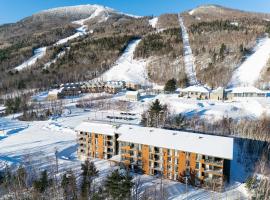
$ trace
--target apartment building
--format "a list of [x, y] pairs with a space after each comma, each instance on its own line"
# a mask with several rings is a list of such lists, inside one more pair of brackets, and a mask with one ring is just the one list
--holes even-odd
[[202, 134], [156, 128], [143, 127], [135, 125], [121, 125], [117, 126], [113, 125], [87, 122], [84, 122], [76, 128], [79, 147], [78, 148], [78, 157], [82, 160], [89, 158], [109, 159], [116, 155], [120, 155], [120, 162], [130, 169], [142, 172], [146, 174], [183, 182], [188, 180], [190, 184], [207, 187], [213, 189], [213, 183], [215, 189], [221, 188], [225, 180], [229, 180], [230, 176], [230, 162], [233, 158], [233, 140], [232, 138]]
[[109, 124], [93, 123], [87, 122], [83, 122], [74, 129], [77, 133], [77, 139], [78, 147], [77, 151], [79, 159], [81, 160], [85, 160], [89, 158], [109, 159], [118, 154], [118, 149], [119, 149], [117, 140], [118, 136], [119, 135], [115, 133], [117, 126]]
[[117, 129], [117, 133], [120, 135], [118, 139], [120, 146], [121, 161], [127, 166], [135, 170], [140, 170], [149, 175], [159, 176], [173, 180], [183, 181], [187, 178], [192, 185], [213, 187], [213, 182], [216, 189], [221, 188], [225, 180], [229, 180], [230, 174], [230, 162], [233, 158], [233, 139], [231, 138], [184, 132], [152, 128], [134, 126], [130, 126], [122, 126]]

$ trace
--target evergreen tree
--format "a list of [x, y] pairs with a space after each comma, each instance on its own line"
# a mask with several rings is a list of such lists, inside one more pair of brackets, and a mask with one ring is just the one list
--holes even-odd
[[130, 199], [131, 197], [131, 190], [133, 186], [132, 179], [132, 178], [129, 174], [129, 173], [122, 174], [117, 170], [116, 170], [110, 175], [109, 175], [105, 181], [105, 190], [110, 199], [117, 200], [121, 200]]
[[41, 176], [39, 180], [34, 181], [33, 185], [35, 190], [41, 193], [44, 193], [49, 186], [52, 182], [52, 180], [48, 178], [47, 170], [45, 170], [41, 172]]
[[63, 189], [63, 195], [66, 200], [73, 199], [71, 200], [76, 200], [77, 198], [77, 191], [76, 178], [72, 170], [68, 170], [63, 176], [62, 178], [61, 185]]
[[27, 178], [27, 173], [24, 167], [20, 166], [17, 171], [16, 177], [17, 183], [20, 188], [25, 188], [27, 184], [26, 182]]
[[163, 108], [162, 105], [161, 105], [159, 100], [157, 98], [152, 104], [150, 108], [150, 112], [153, 113], [157, 114], [158, 113], [161, 111], [162, 111]]
[[86, 160], [81, 166], [82, 172], [81, 176], [82, 175], [81, 192], [81, 198], [84, 199], [88, 199], [90, 193], [92, 188], [92, 183], [94, 179], [94, 178], [98, 177], [98, 175], [99, 171], [96, 168], [93, 162], [91, 162], [88, 160]]
[[171, 93], [175, 92], [176, 88], [176, 80], [174, 79], [170, 79], [170, 81], [169, 79], [165, 85], [164, 90], [167, 92]]

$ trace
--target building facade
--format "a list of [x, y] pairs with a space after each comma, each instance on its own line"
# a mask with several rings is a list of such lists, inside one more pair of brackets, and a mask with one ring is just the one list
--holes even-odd
[[118, 140], [120, 148], [121, 161], [128, 167], [136, 171], [137, 170], [149, 175], [157, 176], [177, 181], [185, 182], [186, 178], [190, 184], [198, 186], [208, 187], [217, 190], [221, 189], [224, 183], [224, 180], [229, 180], [230, 176], [230, 161], [233, 157], [233, 139], [231, 138], [184, 132], [152, 128], [129, 126], [129, 128], [126, 126], [121, 126], [117, 131], [120, 135]]
[[199, 85], [197, 86], [190, 86], [184, 89], [180, 90], [179, 96], [182, 97], [190, 98], [195, 99], [200, 99], [202, 100], [209, 99], [210, 95], [210, 91], [208, 90], [209, 89], [203, 86], [199, 86]]
[[230, 176], [230, 162], [233, 158], [233, 139], [231, 138], [193, 133], [169, 130], [156, 128], [142, 127], [134, 125], [129, 125], [113, 126], [113, 125], [84, 122], [76, 128], [79, 147], [78, 148], [78, 157], [83, 160], [90, 158], [109, 159], [116, 155], [120, 155], [120, 162], [132, 170], [146, 174], [183, 182], [189, 181], [188, 183], [196, 186], [205, 187], [216, 190], [223, 188], [224, 180], [229, 180]]
[[116, 126], [113, 125], [84, 122], [77, 127], [76, 126], [78, 148], [77, 152], [80, 160], [85, 160], [89, 158], [108, 159], [109, 159], [118, 154], [118, 149], [119, 149], [117, 141], [118, 136], [115, 132]]

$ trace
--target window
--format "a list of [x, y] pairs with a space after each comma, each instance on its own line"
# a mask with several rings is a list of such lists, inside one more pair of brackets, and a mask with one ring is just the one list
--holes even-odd
[[196, 162], [196, 169], [199, 169], [200, 167], [200, 163], [198, 162]]

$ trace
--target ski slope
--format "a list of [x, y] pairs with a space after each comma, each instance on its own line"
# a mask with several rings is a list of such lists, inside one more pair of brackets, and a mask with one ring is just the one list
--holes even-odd
[[149, 23], [153, 28], [157, 28], [158, 18], [159, 17], [155, 17], [149, 20]]
[[180, 26], [182, 30], [182, 34], [184, 49], [184, 55], [185, 71], [188, 78], [189, 82], [190, 85], [194, 85], [197, 84], [196, 71], [196, 67], [194, 63], [194, 58], [192, 52], [191, 46], [190, 46], [188, 33], [186, 27], [185, 27], [183, 19], [179, 13], [178, 17]]
[[265, 66], [270, 58], [270, 38], [268, 37], [258, 39], [256, 47], [253, 50], [254, 53], [251, 55], [236, 69], [230, 82], [230, 86], [254, 86], [254, 85], [259, 78], [262, 71]]
[[26, 61], [24, 62], [20, 65], [14, 68], [16, 71], [20, 71], [30, 67], [31, 66], [32, 66], [40, 59], [46, 55], [46, 51], [47, 47], [43, 47], [39, 48], [35, 50], [34, 51], [34, 55]]
[[[80, 25], [80, 27], [76, 29], [76, 33], [68, 37], [62, 39], [56, 42], [53, 46], [59, 46], [65, 44], [71, 40], [73, 40], [82, 36], [89, 34], [88, 28], [84, 23], [89, 20], [98, 17], [99, 19], [99, 23], [102, 22], [106, 21], [109, 17], [108, 8], [102, 6], [94, 5], [90, 8], [92, 9], [92, 14], [88, 17], [84, 19], [78, 20], [71, 23], [75, 24]], [[47, 47], [42, 47], [40, 48], [39, 48], [34, 51], [34, 55], [26, 61], [20, 65], [14, 68], [14, 70], [19, 71], [25, 70], [26, 69], [34, 65], [37, 61], [45, 56]], [[62, 57], [65, 53], [65, 51], [59, 53], [54, 60], [51, 61], [45, 64], [44, 67], [45, 69], [49, 67], [51, 64], [56, 62], [58, 58]], [[52, 9], [44, 12], [60, 12], [60, 11], [64, 13], [67, 12], [66, 8], [60, 8], [56, 9]], [[78, 12], [83, 10], [83, 6], [78, 6], [73, 8]], [[89, 12], [88, 7], [87, 8], [84, 12]]]
[[148, 83], [147, 77], [146, 66], [146, 61], [142, 60], [135, 60], [133, 56], [133, 54], [138, 44], [140, 43], [141, 39], [137, 39], [130, 42], [124, 52], [119, 58], [116, 62], [117, 63], [108, 70], [108, 71], [103, 74], [100, 78], [105, 81], [129, 81], [144, 84]]

